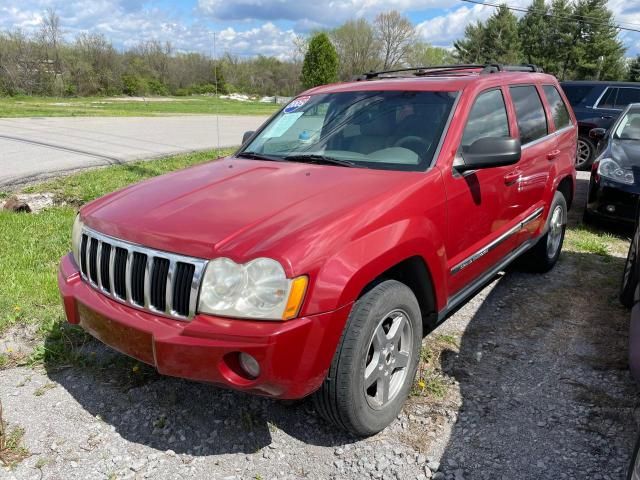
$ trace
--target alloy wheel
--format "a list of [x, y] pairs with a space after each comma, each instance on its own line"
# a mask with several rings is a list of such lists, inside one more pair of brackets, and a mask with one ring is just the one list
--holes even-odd
[[562, 240], [564, 221], [563, 206], [557, 205], [553, 211], [551, 217], [547, 239], [547, 256], [551, 259], [555, 257], [560, 246]]
[[365, 397], [370, 407], [376, 410], [380, 410], [393, 401], [402, 388], [408, 372], [413, 352], [412, 344], [413, 330], [406, 312], [402, 310], [394, 310], [383, 317], [375, 329], [369, 344], [365, 361], [364, 382]]

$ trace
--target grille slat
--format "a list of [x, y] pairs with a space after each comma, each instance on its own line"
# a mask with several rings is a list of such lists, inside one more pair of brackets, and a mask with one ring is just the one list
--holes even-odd
[[80, 267], [83, 278], [103, 293], [123, 303], [171, 317], [185, 320], [195, 316], [200, 282], [206, 266], [206, 260], [178, 255], [146, 248], [103, 235], [85, 227], [82, 236], [80, 252]]
[[104, 242], [102, 242], [101, 254], [100, 259], [100, 273], [101, 285], [104, 290], [111, 293], [111, 279], [110, 275], [111, 253], [111, 244]]

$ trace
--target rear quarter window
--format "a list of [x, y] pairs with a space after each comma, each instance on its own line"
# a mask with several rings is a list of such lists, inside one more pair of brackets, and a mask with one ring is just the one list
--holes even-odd
[[553, 120], [556, 130], [558, 130], [567, 126], [571, 125], [571, 118], [567, 107], [555, 86], [551, 85], [544, 85], [543, 90], [551, 110]]
[[548, 128], [546, 116], [539, 94], [535, 86], [531, 85], [514, 86], [509, 89], [516, 112], [517, 122], [520, 135], [520, 139], [522, 146], [545, 136], [548, 132]]
[[616, 108], [622, 109], [631, 103], [636, 103], [640, 102], [640, 89], [631, 87], [624, 87], [619, 89], [615, 104]]

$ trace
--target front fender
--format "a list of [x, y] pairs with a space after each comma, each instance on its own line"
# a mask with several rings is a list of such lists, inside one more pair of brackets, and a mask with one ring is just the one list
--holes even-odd
[[423, 259], [431, 276], [431, 280], [438, 310], [442, 308], [446, 302], [446, 293], [443, 288], [437, 287], [446, 285], [446, 259], [444, 243], [440, 233], [444, 229], [436, 227], [428, 217], [404, 219], [371, 232], [347, 244], [328, 259], [318, 273], [308, 307], [308, 311], [330, 311], [355, 301], [366, 286], [387, 270], [410, 257], [418, 256]]

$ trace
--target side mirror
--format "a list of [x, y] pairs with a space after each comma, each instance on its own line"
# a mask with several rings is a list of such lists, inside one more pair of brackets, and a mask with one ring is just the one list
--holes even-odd
[[601, 140], [606, 136], [607, 130], [603, 128], [594, 128], [589, 131], [589, 137], [592, 139], [597, 140]]
[[454, 165], [454, 168], [461, 172], [484, 168], [489, 168], [510, 165], [517, 163], [521, 157], [521, 145], [519, 139], [504, 137], [484, 137], [477, 140], [470, 145], [466, 151], [462, 152], [462, 157], [463, 163]]
[[242, 139], [242, 143], [243, 145], [254, 135], [255, 131], [246, 131], [243, 135]]

